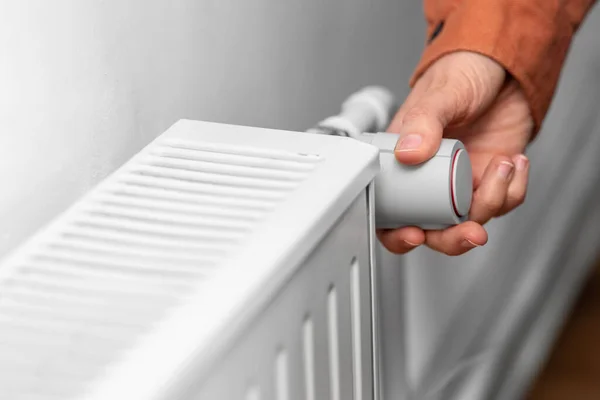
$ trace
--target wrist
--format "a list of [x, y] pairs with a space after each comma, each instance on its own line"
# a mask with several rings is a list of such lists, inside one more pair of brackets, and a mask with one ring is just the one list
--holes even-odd
[[490, 2], [475, 0], [463, 0], [442, 11], [435, 8], [425, 9], [430, 24], [429, 33], [431, 37], [411, 80], [411, 85], [415, 84], [426, 71], [438, 60], [446, 55], [459, 51], [468, 51], [485, 55], [504, 67], [510, 77], [506, 78], [516, 80], [522, 89], [534, 120], [534, 132], [538, 132], [550, 105], [565, 57], [573, 35], [573, 28], [565, 16], [562, 8], [542, 0], [534, 0], [527, 2], [512, 0], [503, 0]]

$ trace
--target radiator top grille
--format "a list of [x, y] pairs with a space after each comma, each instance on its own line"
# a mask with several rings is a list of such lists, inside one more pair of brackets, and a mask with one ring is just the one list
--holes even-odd
[[314, 172], [322, 160], [321, 156], [225, 144], [167, 138], [159, 138], [71, 208], [0, 267], [0, 350], [0, 394], [5, 399], [69, 399], [81, 394], [85, 386], [119, 358], [142, 335], [148, 332], [174, 309], [209, 282], [226, 260], [264, 221], [267, 216]]
[[203, 377], [285, 285], [345, 211], [374, 178], [379, 169], [378, 151], [375, 147], [347, 138], [183, 120], [179, 121], [0, 263], [0, 398], [14, 400], [122, 399], [133, 400], [177, 400], [179, 390]]

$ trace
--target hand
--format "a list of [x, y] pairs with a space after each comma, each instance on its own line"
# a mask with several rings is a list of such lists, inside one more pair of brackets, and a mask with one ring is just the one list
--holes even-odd
[[534, 124], [528, 105], [519, 84], [508, 77], [502, 66], [485, 56], [469, 52], [455, 52], [442, 57], [423, 74], [390, 125], [387, 131], [402, 134], [396, 149], [396, 157], [399, 162], [410, 165], [421, 163], [431, 158], [438, 150], [442, 137], [460, 139], [469, 153], [473, 168], [473, 199], [468, 221], [444, 230], [424, 231], [416, 227], [409, 227], [393, 230], [377, 231], [379, 239], [388, 250], [398, 254], [405, 253], [423, 244], [437, 251], [450, 255], [459, 255], [486, 243], [488, 238], [483, 225], [492, 218], [508, 213], [523, 202], [526, 194], [529, 166], [528, 160], [523, 153], [530, 140]]

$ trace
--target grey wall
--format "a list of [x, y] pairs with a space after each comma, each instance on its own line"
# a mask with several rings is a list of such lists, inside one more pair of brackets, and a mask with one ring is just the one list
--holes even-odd
[[[406, 321], [408, 350], [407, 363], [410, 386], [421, 393], [434, 390], [433, 385], [447, 384], [456, 376], [469, 380], [498, 359], [503, 359], [492, 372], [488, 370], [475, 379], [482, 386], [476, 390], [480, 394], [486, 391], [489, 399], [503, 385], [509, 385], [513, 395], [526, 384], [548, 341], [568, 300], [567, 292], [574, 292], [598, 251], [598, 213], [600, 189], [600, 164], [597, 159], [600, 148], [600, 48], [598, 41], [600, 30], [600, 7], [595, 7], [577, 36], [566, 63], [556, 96], [541, 132], [528, 151], [531, 162], [530, 184], [526, 204], [506, 217], [494, 220], [488, 224], [489, 244], [462, 257], [448, 258], [422, 248], [406, 257], [405, 296], [408, 311]], [[545, 332], [538, 332], [533, 344], [536, 349], [520, 349], [526, 332], [542, 322], [548, 326]], [[515, 354], [526, 350], [530, 352], [517, 374], [510, 369]], [[458, 399], [481, 398], [471, 394], [459, 393]], [[497, 382], [501, 375], [518, 382]], [[441, 399], [454, 398], [447, 393], [442, 393]], [[540, 321], [541, 314], [551, 322]]]
[[0, 257], [132, 155], [137, 150], [180, 118], [303, 130], [321, 118], [336, 112], [343, 98], [363, 85], [380, 84], [391, 87], [401, 97], [407, 93], [407, 80], [418, 59], [423, 41], [423, 21], [420, 1], [369, 0], [299, 1], [265, 0], [248, 1], [232, 0], [103, 0], [34, 0], [26, 2], [0, 2], [0, 190]]

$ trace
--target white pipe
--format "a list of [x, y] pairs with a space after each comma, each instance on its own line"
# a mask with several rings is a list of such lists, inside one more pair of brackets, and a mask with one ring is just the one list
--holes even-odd
[[369, 86], [353, 94], [342, 104], [341, 111], [338, 115], [327, 118], [321, 122], [314, 128], [310, 129], [309, 132], [314, 133], [330, 134], [358, 138], [363, 132], [381, 132], [385, 130], [396, 112], [397, 108], [394, 96], [388, 89], [376, 86]]

